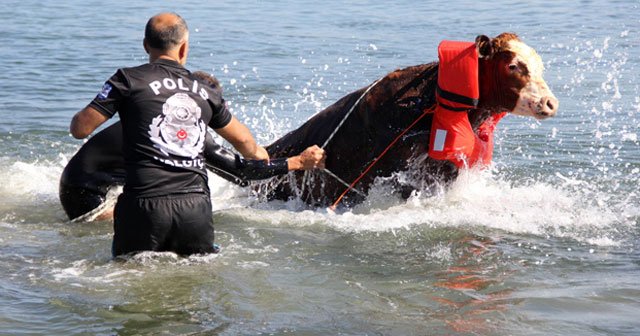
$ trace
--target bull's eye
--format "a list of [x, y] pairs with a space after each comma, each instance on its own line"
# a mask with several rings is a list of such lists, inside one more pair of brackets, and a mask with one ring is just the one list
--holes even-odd
[[517, 64], [510, 64], [508, 67], [509, 70], [513, 72], [514, 71], [518, 70], [518, 68]]

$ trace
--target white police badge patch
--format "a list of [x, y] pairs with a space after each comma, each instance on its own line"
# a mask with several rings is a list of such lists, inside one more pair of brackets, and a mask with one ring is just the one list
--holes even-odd
[[200, 119], [201, 115], [201, 109], [193, 99], [184, 93], [177, 93], [168, 98], [163, 106], [163, 113], [153, 119], [149, 129], [150, 140], [154, 143], [154, 146], [166, 154], [177, 155], [183, 157], [195, 158], [203, 151], [206, 132], [206, 124]]
[[109, 94], [112, 89], [112, 87], [109, 83], [105, 83], [102, 88], [100, 93], [97, 96], [98, 100], [106, 100]]

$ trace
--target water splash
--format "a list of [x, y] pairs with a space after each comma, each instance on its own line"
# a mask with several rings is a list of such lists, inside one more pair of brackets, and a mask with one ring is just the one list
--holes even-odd
[[336, 213], [326, 208], [308, 210], [300, 201], [274, 202], [260, 205], [251, 209], [236, 208], [232, 211], [224, 210], [226, 215], [238, 217], [243, 221], [259, 222], [282, 226], [326, 226], [343, 232], [384, 232], [398, 230], [410, 230], [417, 227], [436, 228], [445, 227], [487, 230], [498, 230], [514, 234], [529, 234], [567, 238], [598, 245], [618, 245], [624, 241], [623, 232], [627, 232], [634, 227], [633, 213], [640, 211], [636, 205], [631, 211], [619, 211], [630, 207], [629, 203], [613, 203], [604, 195], [588, 188], [574, 188], [578, 186], [583, 186], [585, 182], [567, 179], [555, 185], [534, 181], [524, 185], [500, 179], [500, 175], [490, 171], [467, 171], [462, 173], [449, 189], [439, 195], [427, 196], [418, 192], [406, 201], [396, 198], [384, 183], [375, 185], [364, 203], [352, 209]]
[[5, 181], [0, 186], [0, 193], [5, 201], [8, 200], [27, 202], [50, 201], [57, 198], [58, 183], [62, 168], [59, 164], [45, 161], [45, 162], [36, 161], [32, 163], [19, 161], [8, 164], [0, 173], [0, 180]]

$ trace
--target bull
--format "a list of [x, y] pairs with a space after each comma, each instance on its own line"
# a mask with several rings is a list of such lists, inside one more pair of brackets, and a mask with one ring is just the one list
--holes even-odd
[[[458, 176], [460, 168], [446, 160], [436, 160], [427, 155], [433, 115], [422, 116], [425, 110], [433, 110], [436, 103], [436, 88], [439, 64], [434, 62], [393, 71], [374, 83], [349, 94], [315, 115], [302, 125], [266, 147], [270, 155], [275, 158], [286, 157], [299, 152], [313, 144], [323, 144], [327, 154], [325, 170], [291, 172], [288, 176], [275, 178], [258, 186], [260, 193], [271, 199], [285, 200], [298, 198], [313, 206], [327, 206], [343, 196], [342, 204], [349, 206], [362, 201], [376, 179], [404, 172], [413, 177], [395, 185], [400, 194], [405, 198], [414, 190], [433, 190], [434, 186], [447, 186]], [[527, 116], [540, 120], [552, 117], [557, 113], [558, 101], [543, 78], [543, 64], [540, 56], [513, 33], [503, 33], [492, 39], [482, 34], [474, 41], [478, 52], [479, 96], [477, 107], [466, 112], [474, 132], [488, 118], [506, 112], [516, 115]], [[387, 155], [382, 155], [393, 141], [393, 147]], [[396, 138], [402, 131], [402, 137]]]

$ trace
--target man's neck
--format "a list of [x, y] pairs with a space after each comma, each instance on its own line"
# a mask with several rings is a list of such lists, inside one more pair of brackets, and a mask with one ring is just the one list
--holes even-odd
[[180, 63], [178, 58], [170, 55], [164, 54], [160, 55], [156, 55], [158, 56], [150, 55], [149, 59], [149, 63], [152, 63], [160, 59], [169, 60], [179, 63]]

